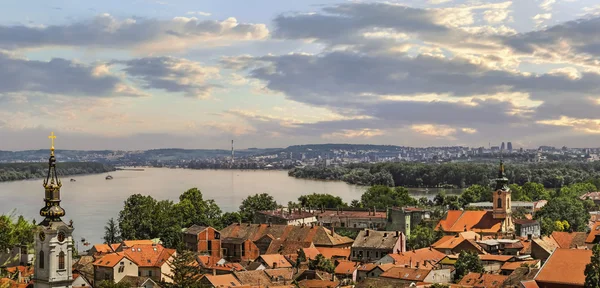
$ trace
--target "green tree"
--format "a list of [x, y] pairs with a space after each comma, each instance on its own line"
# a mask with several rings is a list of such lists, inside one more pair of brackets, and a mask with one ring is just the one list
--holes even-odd
[[408, 190], [403, 187], [399, 187], [391, 188], [387, 186], [378, 185], [368, 188], [367, 190], [361, 197], [361, 201], [364, 207], [374, 207], [378, 209], [385, 209], [388, 207], [417, 206], [417, 201], [410, 196]]
[[221, 217], [221, 228], [227, 227], [228, 226], [232, 224], [241, 222], [241, 217], [240, 213], [236, 212], [225, 212]]
[[309, 260], [309, 269], [314, 270], [324, 271], [329, 273], [333, 273], [335, 268], [335, 267], [331, 260], [326, 258], [321, 254], [318, 254], [313, 260]]
[[533, 182], [526, 182], [522, 187], [523, 194], [528, 198], [532, 200], [532, 201], [536, 201], [544, 199], [546, 199], [546, 200], [550, 198], [549, 194], [546, 190], [542, 184]]
[[560, 197], [556, 198], [550, 199], [546, 205], [535, 214], [535, 219], [542, 219], [542, 234], [547, 235], [551, 234], [553, 230], [547, 230], [550, 229], [555, 229], [556, 225], [550, 225], [551, 222], [567, 220], [570, 225], [570, 229], [574, 231], [579, 231], [583, 232], [587, 227], [588, 221], [590, 216], [579, 199], [568, 197]]
[[443, 232], [439, 231], [434, 231], [434, 229], [427, 225], [421, 224], [414, 227], [411, 231], [407, 244], [410, 249], [418, 249], [428, 247], [437, 241], [443, 236]]
[[276, 209], [279, 206], [272, 196], [266, 193], [262, 193], [249, 196], [243, 200], [241, 206], [240, 204], [239, 211], [243, 222], [252, 222], [254, 218], [254, 214], [258, 211], [263, 211]]
[[198, 288], [202, 287], [200, 280], [203, 277], [197, 265], [194, 265], [197, 260], [195, 254], [189, 251], [181, 251], [176, 254], [176, 256], [166, 264], [170, 267], [171, 273], [163, 273], [164, 276], [173, 281], [172, 283], [163, 281], [161, 281], [161, 287], [168, 288], [179, 288], [181, 287]]
[[120, 243], [122, 240], [120, 236], [119, 228], [117, 223], [114, 220], [114, 218], [110, 218], [104, 228], [105, 230], [104, 240], [106, 244]]
[[478, 273], [484, 273], [484, 268], [481, 262], [477, 253], [469, 251], [461, 251], [457, 260], [455, 263], [455, 280], [458, 281], [466, 275], [471, 272]]
[[122, 238], [127, 240], [146, 239], [151, 239], [155, 234], [153, 222], [155, 207], [157, 203], [155, 199], [150, 196], [144, 196], [140, 194], [133, 194], [124, 203], [124, 208], [120, 211], [118, 220]]
[[463, 207], [464, 207], [470, 203], [480, 202], [483, 201], [487, 201], [491, 194], [489, 187], [478, 185], [472, 185], [463, 191], [459, 199], [459, 201]]
[[585, 276], [585, 280], [584, 287], [589, 288], [600, 288], [600, 245], [594, 245], [592, 249], [592, 255], [590, 259], [590, 263], [587, 264], [584, 271]]
[[[208, 226], [217, 226], [222, 212], [218, 205], [211, 199], [205, 201], [200, 190], [195, 187], [184, 192], [179, 198], [179, 204], [189, 207], [186, 209], [181, 209], [186, 213], [183, 216], [187, 223], [183, 226], [191, 226], [192, 224]], [[189, 208], [193, 209], [191, 212]]]
[[19, 216], [15, 222], [14, 217], [14, 211], [7, 215], [0, 215], [0, 250], [10, 249], [18, 245], [25, 245], [29, 247], [33, 246], [33, 235], [35, 227], [32, 223], [26, 220], [23, 216]]
[[319, 208], [323, 207], [326, 208], [332, 208], [345, 207], [349, 206], [339, 197], [328, 194], [320, 194], [314, 193], [312, 194], [299, 196], [298, 200], [302, 207], [306, 207]]
[[294, 267], [299, 267], [301, 263], [306, 262], [307, 260], [306, 254], [302, 248], [299, 248], [297, 252], [296, 266]]
[[355, 199], [351, 201], [350, 207], [355, 208], [363, 208], [362, 204], [359, 200]]

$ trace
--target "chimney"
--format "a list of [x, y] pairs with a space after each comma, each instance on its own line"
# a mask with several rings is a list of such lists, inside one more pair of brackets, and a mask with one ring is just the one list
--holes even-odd
[[331, 235], [334, 236], [335, 234], [335, 228], [333, 225], [331, 228]]
[[365, 229], [365, 236], [367, 236], [368, 238], [369, 234], [369, 229]]
[[273, 269], [277, 269], [277, 262], [273, 262], [272, 267]]
[[412, 257], [410, 257], [409, 260], [409, 268], [413, 268], [412, 261]]

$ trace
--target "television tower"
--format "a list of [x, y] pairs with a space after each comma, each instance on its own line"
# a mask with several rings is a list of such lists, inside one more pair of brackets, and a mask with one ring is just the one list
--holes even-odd
[[233, 168], [234, 160], [234, 140], [231, 140], [231, 165]]

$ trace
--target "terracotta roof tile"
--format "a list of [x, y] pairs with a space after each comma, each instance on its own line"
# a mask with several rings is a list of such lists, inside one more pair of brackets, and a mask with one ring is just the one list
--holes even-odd
[[531, 250], [531, 245], [532, 241], [526, 240], [521, 240], [521, 245], [522, 243], [523, 247], [520, 251], [520, 255], [529, 255], [532, 253]]
[[222, 275], [206, 275], [204, 276], [213, 286], [218, 287], [238, 287], [242, 285], [235, 277], [233, 274], [224, 274]]
[[288, 241], [308, 242], [312, 242], [317, 246], [328, 246], [347, 245], [353, 243], [353, 240], [347, 237], [341, 236], [321, 226], [302, 226], [267, 224], [233, 224], [220, 231], [223, 238], [234, 238], [247, 239], [255, 241], [268, 234], [272, 235], [276, 239]]
[[505, 262], [509, 261], [514, 258], [514, 256], [506, 255], [499, 255], [485, 254], [483, 255], [479, 255], [480, 260], [483, 261], [488, 261]]
[[522, 281], [521, 284], [523, 288], [540, 288], [535, 280], [528, 280], [526, 281]]
[[303, 280], [298, 282], [298, 286], [302, 288], [333, 288], [338, 286], [340, 282], [336, 281], [319, 280], [315, 279], [313, 280]]
[[559, 244], [555, 241], [553, 237], [549, 237], [543, 236], [543, 237], [535, 239], [533, 239], [533, 243], [534, 242], [543, 249], [550, 253], [551, 252], [558, 248], [559, 248]]
[[293, 281], [294, 271], [292, 268], [278, 268], [276, 269], [267, 269], [263, 270], [274, 282], [283, 280], [284, 281]]
[[234, 272], [235, 277], [239, 280], [242, 285], [268, 285], [272, 284], [271, 279], [264, 271], [265, 270], [256, 270], [254, 271], [244, 271]]
[[403, 265], [410, 266], [411, 264], [416, 267], [416, 263], [420, 263], [423, 268], [427, 267], [431, 267], [432, 263], [434, 264], [446, 256], [445, 254], [437, 250], [428, 248], [423, 248], [415, 250], [401, 253], [389, 254], [387, 255], [394, 260], [394, 265]]
[[555, 231], [551, 235], [558, 244], [560, 248], [576, 248], [579, 246], [584, 246], [585, 244], [586, 234], [583, 232], [562, 232]]
[[468, 210], [466, 211], [452, 210], [447, 212], [446, 218], [441, 220], [436, 227], [436, 231], [441, 228], [446, 232], [462, 232], [466, 230], [469, 231], [473, 231], [481, 233], [495, 233], [501, 230], [501, 225], [502, 221], [499, 219], [494, 219], [493, 216], [492, 211], [474, 211]]
[[[308, 247], [310, 248], [303, 248], [303, 252], [304, 252], [307, 259], [315, 259], [318, 254], [322, 254], [317, 248], [313, 247]], [[324, 254], [323, 256], [325, 256]]]
[[502, 265], [501, 270], [513, 271], [518, 268], [522, 266], [521, 265], [525, 264], [531, 266], [537, 266], [540, 262], [540, 260], [530, 260], [526, 261], [519, 261], [507, 262]]
[[339, 257], [347, 259], [349, 258], [351, 253], [351, 249], [347, 248], [340, 248], [320, 247], [315, 248], [327, 259], [331, 259], [335, 257]]
[[596, 236], [600, 236], [600, 221], [596, 221], [593, 225], [590, 232], [587, 237], [585, 243], [591, 244], [595, 242]]
[[[120, 245], [119, 243], [115, 244], [111, 244], [110, 246], [107, 244], [99, 244], [93, 245], [93, 247], [96, 251], [98, 253], [110, 253], [115, 252], [112, 250], [117, 250]], [[112, 249], [111, 248], [112, 246]]]
[[358, 270], [367, 272], [372, 270], [378, 266], [377, 264], [373, 263], [366, 263], [368, 264], [364, 264], [360, 266], [359, 266]]
[[131, 258], [127, 257], [124, 253], [112, 253], [104, 256], [93, 263], [94, 266], [107, 267], [113, 267], [119, 263], [122, 259], [126, 257], [128, 259], [134, 262]]
[[122, 253], [126, 255], [136, 263], [140, 267], [161, 267], [176, 251], [173, 249], [168, 249], [159, 244], [155, 245], [140, 244], [134, 245], [129, 248], [124, 249]]
[[[585, 279], [584, 271], [586, 266], [590, 261], [592, 254], [592, 250], [566, 249], [559, 249], [561, 248], [555, 250], [542, 267], [535, 279], [537, 282], [558, 284], [583, 286]], [[568, 274], [568, 278], [564, 276]]]
[[405, 267], [394, 267], [389, 269], [380, 275], [380, 277], [385, 278], [399, 279], [409, 281], [423, 281], [431, 271], [427, 269], [421, 269]]
[[153, 243], [153, 241], [151, 240], [124, 240], [123, 243], [125, 247], [130, 247], [136, 245], [152, 245]]
[[357, 262], [347, 261], [341, 261], [335, 268], [334, 274], [338, 274], [349, 275], [356, 271], [359, 265]]
[[502, 287], [503, 283], [507, 280], [508, 276], [500, 275], [489, 274], [473, 273], [471, 272], [463, 277], [458, 284], [463, 285], [469, 285], [477, 288], [481, 287], [486, 288]]
[[[259, 258], [268, 266], [272, 268], [291, 268], [292, 264], [282, 255], [278, 254], [267, 254], [265, 255], [260, 255]], [[277, 267], [273, 267], [274, 263], [276, 263]]]
[[359, 232], [352, 246], [353, 247], [381, 249], [386, 249], [393, 250], [400, 238], [407, 238], [401, 231], [396, 237], [396, 233], [392, 232], [382, 231], [378, 231], [367, 229]]

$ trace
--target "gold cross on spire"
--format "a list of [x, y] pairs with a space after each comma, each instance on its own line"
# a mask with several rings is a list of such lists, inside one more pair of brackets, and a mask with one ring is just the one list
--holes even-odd
[[51, 135], [47, 137], [50, 139], [51, 139], [51, 151], [53, 155], [54, 149], [54, 139], [58, 138], [54, 135], [54, 132], [51, 132]]

